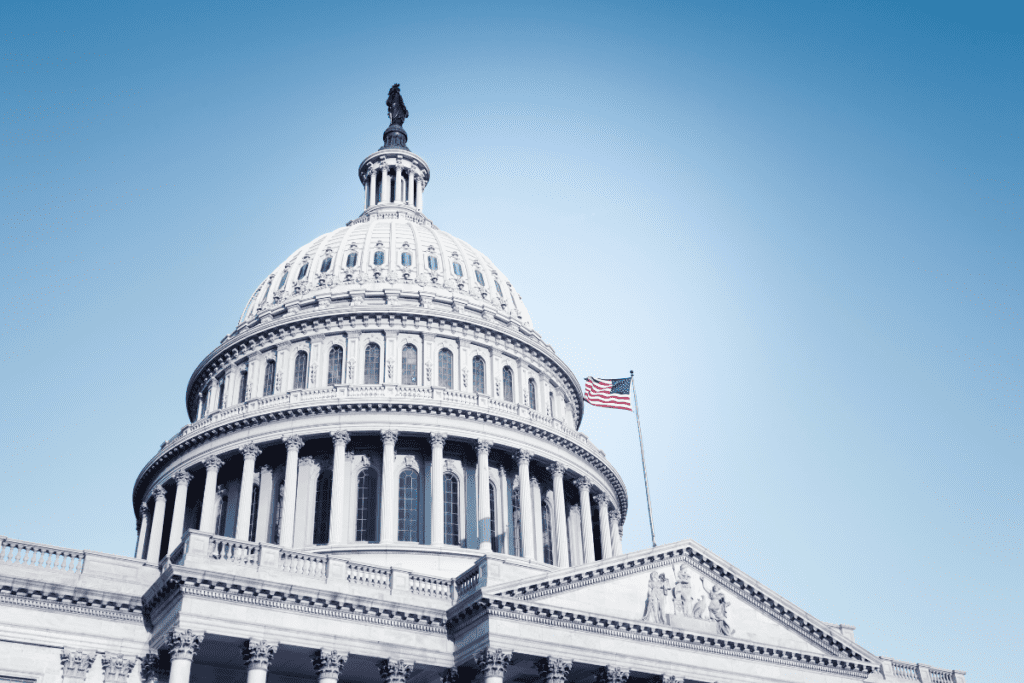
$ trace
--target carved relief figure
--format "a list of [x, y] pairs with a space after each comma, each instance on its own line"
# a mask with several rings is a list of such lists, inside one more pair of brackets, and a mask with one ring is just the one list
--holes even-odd
[[664, 602], [669, 592], [669, 583], [664, 574], [655, 571], [650, 574], [648, 587], [648, 591], [643, 620], [655, 623], [664, 624], [668, 623], [664, 608]]
[[675, 614], [684, 615], [691, 615], [693, 600], [693, 591], [694, 587], [691, 583], [691, 576], [685, 566], [681, 565], [676, 575], [676, 582], [673, 590], [674, 608]]
[[716, 621], [718, 625], [719, 634], [729, 636], [735, 632], [727, 623], [727, 609], [730, 604], [726, 599], [726, 593], [717, 585], [713, 585], [710, 591], [710, 607], [709, 605], [710, 618]]

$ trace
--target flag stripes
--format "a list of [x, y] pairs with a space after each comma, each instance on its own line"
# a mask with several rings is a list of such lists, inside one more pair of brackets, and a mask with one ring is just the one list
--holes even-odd
[[613, 379], [603, 379], [587, 377], [585, 383], [585, 392], [584, 397], [585, 401], [595, 406], [628, 410], [632, 410], [630, 389], [631, 385], [631, 378]]

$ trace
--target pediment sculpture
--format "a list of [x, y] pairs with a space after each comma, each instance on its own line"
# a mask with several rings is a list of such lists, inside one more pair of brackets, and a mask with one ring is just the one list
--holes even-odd
[[714, 622], [720, 635], [732, 636], [735, 631], [729, 624], [728, 608], [731, 604], [726, 598], [726, 593], [714, 582], [702, 577], [698, 585], [685, 565], [680, 565], [676, 568], [670, 567], [653, 571], [649, 577], [647, 596], [642, 617], [644, 621], [682, 628], [692, 628], [703, 622]]

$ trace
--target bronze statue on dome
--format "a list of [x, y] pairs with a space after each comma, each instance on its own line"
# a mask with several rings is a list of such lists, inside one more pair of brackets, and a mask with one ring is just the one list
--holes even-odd
[[389, 113], [392, 125], [396, 125], [401, 126], [406, 118], [408, 118], [409, 113], [404, 104], [400, 91], [400, 85], [396, 83], [391, 88], [386, 103]]

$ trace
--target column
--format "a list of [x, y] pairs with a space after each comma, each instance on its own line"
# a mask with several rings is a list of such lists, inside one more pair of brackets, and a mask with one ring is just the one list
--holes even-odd
[[581, 528], [581, 520], [580, 507], [578, 504], [570, 505], [567, 517], [567, 533], [569, 549], [569, 566], [578, 566], [584, 564]]
[[148, 516], [148, 506], [145, 502], [140, 506], [139, 521], [139, 526], [136, 553], [135, 556], [138, 559], [142, 559], [145, 552], [145, 540], [149, 521]]
[[319, 471], [319, 467], [312, 456], [299, 457], [295, 507], [295, 517], [293, 537], [293, 547], [304, 547], [310, 545], [312, 536], [311, 513], [315, 496], [315, 484]]
[[611, 527], [610, 532], [612, 547], [612, 557], [617, 556], [622, 554], [621, 547], [621, 533], [619, 512], [613, 508], [609, 513]]
[[444, 469], [443, 449], [447, 438], [447, 434], [435, 432], [430, 434], [431, 452], [431, 545], [439, 546], [444, 544], [444, 491], [443, 487]]
[[339, 430], [331, 433], [334, 445], [332, 469], [331, 514], [329, 533], [329, 544], [334, 545], [344, 543], [346, 539], [344, 524], [347, 457], [346, 448], [351, 439], [349, 433], [343, 430]]
[[215, 456], [206, 459], [203, 463], [206, 469], [206, 476], [204, 484], [204, 490], [200, 521], [199, 530], [208, 533], [214, 534], [217, 514], [217, 479], [219, 471], [223, 464], [222, 460]]
[[537, 666], [540, 676], [540, 683], [565, 683], [566, 676], [574, 663], [570, 660], [551, 657], [541, 661]]
[[298, 472], [298, 458], [299, 451], [304, 445], [303, 440], [297, 435], [292, 434], [283, 439], [287, 449], [283, 497], [281, 517], [280, 545], [287, 548], [293, 548], [295, 524], [295, 507]]
[[610, 559], [613, 555], [612, 550], [609, 521], [608, 498], [604, 493], [599, 492], [594, 496], [598, 506], [598, 510], [600, 525], [600, 537], [602, 559]]
[[332, 650], [328, 651], [323, 649], [316, 652], [312, 657], [313, 663], [313, 667], [319, 681], [324, 682], [336, 683], [339, 679], [342, 673], [348, 658], [348, 654]]
[[370, 174], [370, 191], [368, 207], [376, 205], [377, 201], [376, 197], [377, 179], [377, 169], [371, 169]]
[[381, 203], [385, 204], [390, 202], [390, 169], [386, 164], [382, 164], [381, 169]]
[[580, 498], [581, 524], [582, 528], [583, 558], [584, 563], [588, 564], [595, 561], [595, 555], [591, 505], [590, 496], [591, 482], [585, 477], [579, 477], [576, 482]]
[[153, 491], [154, 501], [154, 509], [151, 527], [149, 543], [146, 555], [147, 562], [158, 562], [161, 548], [163, 532], [166, 503], [166, 490], [161, 486], [156, 486]]
[[64, 648], [60, 655], [61, 660], [63, 681], [80, 680], [84, 681], [93, 665], [96, 657], [96, 653], [92, 651], [72, 650], [68, 648]]
[[104, 683], [126, 683], [131, 673], [134, 668], [137, 657], [129, 655], [116, 655], [103, 653], [101, 656], [101, 664], [103, 672], [103, 679]]
[[527, 559], [536, 560], [534, 536], [533, 507], [533, 497], [532, 484], [529, 472], [529, 464], [532, 456], [528, 451], [520, 450], [517, 455], [520, 487], [520, 525], [522, 537], [520, 541], [522, 548], [522, 556]]
[[489, 476], [489, 466], [488, 457], [492, 442], [485, 440], [479, 440], [477, 446], [477, 455], [478, 455], [476, 476], [477, 490], [477, 534], [479, 541], [479, 550], [486, 552], [492, 552], [490, 533]]
[[161, 677], [161, 673], [159, 665], [159, 654], [151, 653], [141, 657], [140, 672], [140, 683], [159, 683]]
[[273, 483], [273, 469], [266, 464], [261, 467], [260, 478], [259, 498], [257, 506], [255, 541], [261, 543], [274, 542], [269, 535], [271, 520], [272, 505], [275, 493]]
[[176, 473], [173, 477], [176, 483], [176, 493], [172, 516], [171, 526], [168, 547], [168, 552], [177, 547], [183, 536], [184, 520], [186, 508], [187, 492], [189, 483], [193, 477], [184, 469]]
[[534, 557], [539, 562], [544, 562], [543, 533], [542, 515], [543, 513], [543, 498], [539, 482], [535, 477], [530, 477], [530, 487], [532, 494], [532, 508], [534, 513], [532, 521], [534, 544]]
[[387, 659], [381, 661], [378, 668], [381, 678], [382, 683], [405, 683], [408, 676], [411, 674], [414, 667], [414, 662], [401, 659]]
[[492, 546], [497, 552], [510, 554], [513, 546], [509, 540], [507, 494], [508, 487], [504, 465], [497, 464], [498, 481], [495, 504], [496, 509], [492, 512], [495, 516], [495, 531], [498, 538], [492, 540]]
[[569, 567], [569, 560], [567, 530], [567, 519], [566, 515], [563, 476], [566, 468], [560, 464], [556, 463], [549, 466], [548, 470], [552, 477], [553, 482], [554, 512], [552, 521], [555, 544], [555, 565], [562, 567]]
[[248, 640], [243, 643], [242, 654], [247, 671], [247, 683], [265, 683], [267, 678], [267, 672], [279, 645], [260, 640]]
[[205, 634], [187, 629], [174, 628], [168, 637], [168, 647], [171, 661], [170, 672], [168, 683], [189, 683], [191, 666], [193, 658], [197, 652]]
[[381, 543], [393, 543], [397, 541], [397, 507], [398, 503], [397, 490], [397, 477], [395, 471], [395, 446], [398, 436], [398, 431], [385, 429], [381, 431], [383, 446], [382, 479], [381, 486]]
[[599, 671], [595, 683], [626, 683], [631, 673], [629, 669], [610, 666], [604, 666]]
[[418, 200], [416, 208], [422, 212], [423, 202], [423, 192], [425, 185], [423, 176], [417, 177], [417, 194]]
[[474, 659], [483, 676], [484, 683], [502, 683], [506, 670], [512, 659], [512, 653], [493, 648], [488, 648], [475, 655]]
[[243, 458], [243, 467], [240, 485], [239, 501], [236, 520], [235, 533], [236, 540], [247, 542], [250, 537], [251, 510], [256, 458], [261, 453], [261, 449], [251, 442], [244, 445], [241, 451]]

